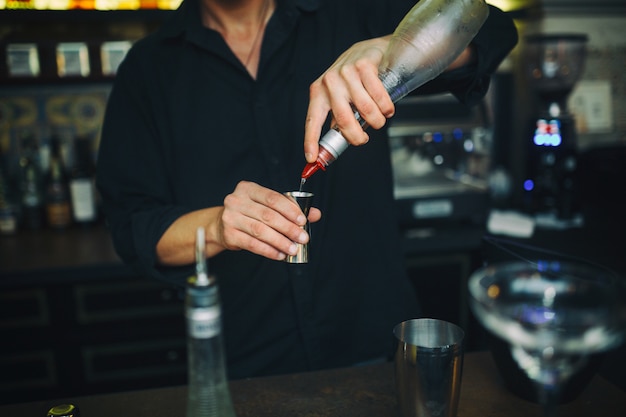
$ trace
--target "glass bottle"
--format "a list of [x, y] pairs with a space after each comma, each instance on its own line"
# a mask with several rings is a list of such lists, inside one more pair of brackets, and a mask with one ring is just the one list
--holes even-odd
[[[379, 67], [379, 77], [394, 103], [412, 91], [441, 74], [464, 50], [476, 35], [487, 18], [489, 10], [485, 0], [420, 0], [409, 12], [395, 29]], [[319, 140], [319, 155], [317, 161], [306, 165], [301, 176], [304, 181], [320, 169], [325, 170], [349, 145], [336, 125]], [[355, 115], [363, 128], [367, 127], [365, 122], [356, 111]]]
[[185, 302], [185, 311], [187, 326], [188, 366], [188, 382], [187, 417], [236, 417], [230, 394], [226, 375], [225, 354], [222, 337], [221, 322], [221, 304], [219, 298], [218, 286], [215, 277], [208, 275], [204, 253], [205, 244], [204, 235], [204, 229], [199, 228], [196, 237], [196, 275], [188, 280]]
[[12, 235], [16, 233], [18, 225], [17, 212], [16, 206], [13, 202], [8, 171], [6, 171], [2, 153], [0, 153], [0, 235]]
[[71, 171], [70, 180], [70, 191], [73, 217], [76, 224], [87, 225], [94, 223], [97, 219], [96, 193], [94, 181], [95, 166], [91, 152], [91, 142], [88, 138], [82, 137], [77, 137], [74, 142], [74, 164]]
[[56, 137], [51, 137], [51, 151], [48, 172], [46, 180], [46, 188], [45, 203], [47, 223], [49, 227], [59, 230], [65, 229], [70, 226], [72, 222], [71, 201], [69, 187], [69, 183], [65, 167], [60, 150], [60, 140]]
[[22, 154], [20, 158], [21, 184], [20, 188], [21, 218], [21, 222], [23, 227], [28, 230], [40, 230], [44, 225], [44, 200], [42, 187], [43, 181], [39, 157], [39, 150], [34, 136], [30, 134], [26, 134], [21, 140], [22, 148]]

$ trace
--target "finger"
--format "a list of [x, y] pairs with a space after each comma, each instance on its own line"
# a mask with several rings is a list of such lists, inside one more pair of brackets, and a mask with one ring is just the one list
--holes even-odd
[[[330, 101], [334, 123], [347, 141], [354, 145], [361, 145], [367, 142], [369, 138], [358, 121], [355, 116], [355, 111], [352, 106], [352, 98], [350, 89], [355, 89], [354, 85], [349, 89], [349, 84], [355, 82], [353, 79], [356, 73], [351, 66], [344, 66], [337, 72], [330, 72], [326, 73], [322, 80], [325, 90], [333, 92], [330, 96]], [[364, 91], [362, 85], [360, 90]]]
[[346, 68], [344, 76], [346, 80], [354, 108], [356, 108], [360, 116], [367, 124], [375, 129], [380, 129], [386, 123], [387, 117], [393, 114], [394, 106], [384, 86], [378, 77], [378, 69], [366, 60], [358, 60], [352, 68]]
[[240, 183], [239, 190], [248, 198], [239, 198], [239, 195], [229, 195], [225, 200], [225, 207], [234, 207], [233, 212], [240, 211], [243, 216], [252, 220], [250, 221], [233, 217], [233, 224], [239, 221], [238, 227], [258, 239], [270, 244], [281, 244], [284, 251], [285, 241], [277, 238], [281, 235], [294, 242], [305, 244], [308, 240], [308, 236], [301, 227], [306, 223], [306, 218], [297, 204], [284, 195], [253, 183]]
[[321, 81], [319, 79], [310, 86], [310, 99], [305, 123], [304, 150], [306, 161], [310, 163], [314, 162], [317, 158], [319, 146], [318, 144], [321, 134], [322, 127], [327, 119], [330, 108], [328, 98], [323, 88]]
[[[355, 66], [364, 87], [368, 94], [376, 103], [382, 114], [387, 118], [392, 117], [395, 111], [395, 107], [387, 90], [383, 84], [379, 76], [379, 68], [387, 46], [389, 37], [374, 39], [368, 50], [366, 59], [362, 59], [356, 62]], [[377, 128], [372, 123], [371, 126]]]
[[260, 205], [261, 214], [267, 217], [267, 222], [281, 221], [284, 217], [290, 224], [296, 223], [296, 227], [303, 226], [306, 222], [306, 218], [297, 202], [294, 199], [276, 191], [261, 187], [258, 191], [251, 196], [252, 200]]
[[[377, 69], [373, 70], [373, 67], [368, 65], [364, 67], [360, 66], [357, 66], [363, 86], [371, 98], [373, 99], [382, 115], [387, 119], [393, 116], [395, 112], [395, 107], [388, 92], [379, 77], [378, 71]], [[383, 120], [383, 124], [379, 126], [373, 124], [368, 121], [369, 125], [377, 129], [382, 127], [387, 120]]]
[[[274, 227], [267, 224], [263, 221], [258, 219], [258, 209], [253, 208], [256, 204], [252, 202], [240, 207], [240, 211], [226, 209], [223, 214], [222, 221], [224, 230], [223, 234], [224, 238], [225, 246], [231, 249], [244, 249], [273, 259], [281, 253], [286, 254], [293, 254], [296, 249], [294, 242], [296, 239], [302, 243], [308, 242], [308, 237], [303, 229], [290, 223], [297, 238], [291, 238], [282, 233], [277, 231]], [[288, 223], [283, 217], [283, 222]], [[226, 203], [231, 204], [231, 200]]]
[[308, 219], [309, 223], [314, 223], [320, 220], [322, 216], [322, 214], [320, 210], [314, 207], [310, 207], [308, 215]]
[[287, 251], [282, 251], [271, 245], [252, 237], [248, 234], [237, 230], [235, 230], [229, 234], [229, 244], [236, 248], [246, 250], [269, 259], [282, 260], [286, 258], [287, 253], [294, 254], [297, 252], [296, 244], [290, 242]]
[[292, 238], [260, 221], [256, 221], [252, 218], [244, 227], [248, 232], [248, 236], [252, 238], [249, 243], [251, 250], [260, 250], [266, 246], [270, 246], [279, 252], [287, 254], [293, 255], [297, 252], [296, 243], [307, 243], [309, 238], [307, 233], [301, 227], [295, 227], [293, 230], [295, 237]]

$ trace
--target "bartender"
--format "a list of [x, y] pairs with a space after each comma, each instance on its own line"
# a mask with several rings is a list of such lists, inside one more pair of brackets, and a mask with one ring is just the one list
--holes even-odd
[[[405, 274], [402, 251], [394, 213], [392, 175], [385, 124], [395, 108], [377, 76], [377, 68], [391, 33], [414, 4], [414, 0], [185, 0], [159, 30], [136, 42], [119, 68], [107, 106], [98, 158], [97, 183], [117, 253], [144, 276], [182, 287], [193, 271], [195, 229], [205, 227], [209, 271], [217, 277], [221, 293], [228, 372], [231, 379], [352, 365], [386, 359], [391, 354], [393, 325], [405, 319], [420, 316], [415, 293]], [[516, 43], [518, 35], [510, 18], [491, 5], [489, 17], [471, 44], [442, 75], [420, 88], [417, 93], [450, 92], [469, 105], [484, 97], [491, 75]], [[317, 157], [316, 141], [331, 122], [337, 125], [348, 142], [356, 146], [331, 167], [307, 180], [306, 190], [314, 193], [314, 208], [310, 209], [311, 234], [302, 233], [305, 216], [282, 192], [298, 189], [303, 166]], [[309, 239], [309, 264], [295, 265], [281, 261]], [[356, 123], [353, 106], [371, 127], [367, 133]]]

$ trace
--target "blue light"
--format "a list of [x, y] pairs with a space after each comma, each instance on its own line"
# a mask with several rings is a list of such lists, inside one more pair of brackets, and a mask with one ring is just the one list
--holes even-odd
[[437, 143], [442, 142], [443, 138], [443, 136], [441, 132], [435, 132], [433, 135], [433, 141]]
[[555, 119], [548, 121], [544, 119], [537, 120], [537, 124], [535, 132], [533, 139], [534, 144], [538, 146], [557, 147], [561, 145], [562, 141], [560, 130], [560, 121]]
[[530, 179], [528, 179], [524, 181], [524, 185], [523, 185], [525, 190], [528, 191], [532, 191], [534, 188], [534, 182]]
[[560, 261], [553, 261], [555, 260], [547, 261], [545, 260], [541, 260], [537, 262], [537, 269], [538, 271], [547, 272], [559, 272], [562, 270], [562, 266]]
[[540, 146], [556, 147], [560, 146], [562, 142], [562, 138], [560, 134], [535, 134], [533, 141], [535, 145]]
[[459, 140], [463, 138], [463, 132], [461, 128], [455, 128], [453, 131], [453, 135], [454, 139]]
[[548, 323], [554, 320], [554, 311], [548, 307], [541, 306], [525, 305], [521, 306], [521, 317], [524, 323], [528, 323], [534, 325], [539, 325]]

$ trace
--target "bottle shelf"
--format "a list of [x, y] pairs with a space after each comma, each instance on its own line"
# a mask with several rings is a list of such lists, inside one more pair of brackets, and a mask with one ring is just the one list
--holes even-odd
[[132, 43], [157, 29], [174, 11], [163, 9], [117, 10], [106, 11], [94, 10], [0, 10], [0, 24], [4, 29], [0, 35], [0, 84], [26, 86], [50, 83], [65, 84], [82, 84], [95, 81], [111, 81], [114, 77], [117, 66]]

